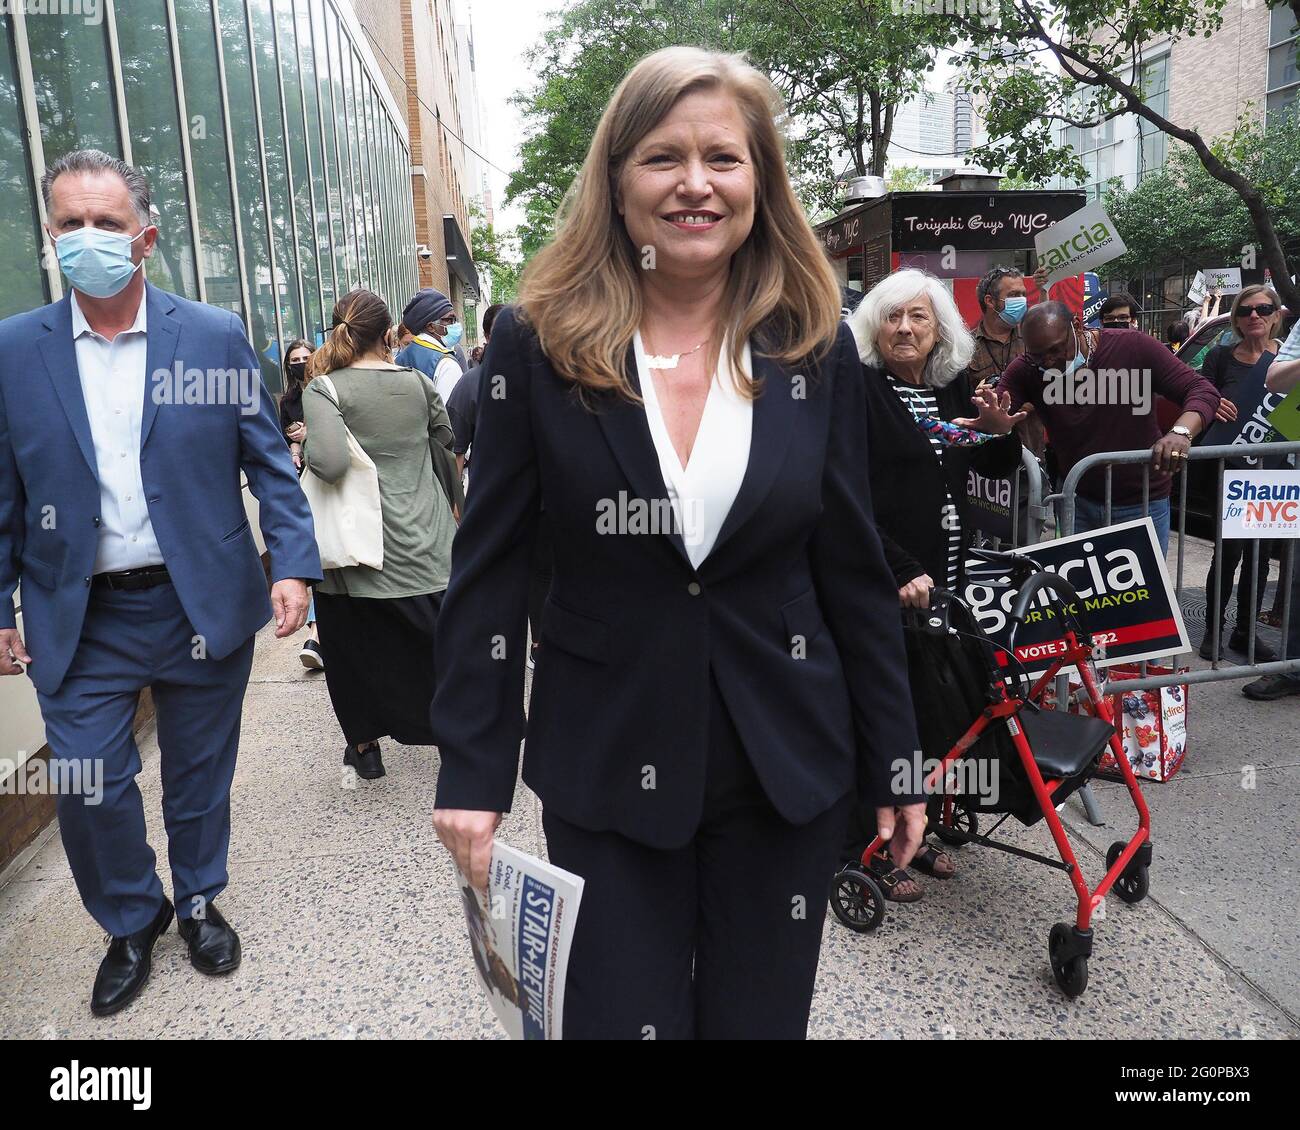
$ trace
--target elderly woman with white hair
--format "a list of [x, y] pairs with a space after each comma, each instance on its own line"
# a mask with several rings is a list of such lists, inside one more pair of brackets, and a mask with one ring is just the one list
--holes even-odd
[[[964, 575], [963, 560], [972, 533], [967, 514], [967, 480], [970, 469], [994, 477], [1015, 472], [1022, 448], [1013, 428], [1026, 414], [1010, 412], [1010, 395], [984, 386], [973, 392], [965, 373], [975, 345], [947, 289], [933, 275], [906, 268], [888, 276], [871, 290], [848, 319], [863, 365], [869, 424], [869, 472], [875, 519], [903, 607], [928, 608], [933, 587], [958, 591]], [[884, 860], [875, 865], [887, 898], [901, 902], [916, 901], [923, 892], [907, 872]], [[912, 861], [918, 869], [944, 880], [955, 872], [949, 856], [926, 843]], [[927, 745], [927, 716], [934, 717], [914, 679], [913, 692], [923, 747]], [[869, 813], [854, 831], [855, 844], [869, 829]], [[926, 756], [941, 756], [947, 746], [923, 750]]]

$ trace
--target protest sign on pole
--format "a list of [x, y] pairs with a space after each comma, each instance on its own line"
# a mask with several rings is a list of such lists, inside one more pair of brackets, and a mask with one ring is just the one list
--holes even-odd
[[1112, 221], [1107, 215], [1100, 201], [1095, 201], [1075, 213], [1035, 234], [1035, 247], [1039, 266], [1048, 269], [1048, 287], [1064, 278], [1079, 274], [1119, 257], [1127, 250]]
[[[1071, 583], [1079, 594], [1079, 603], [1069, 608], [1105, 652], [1097, 661], [1099, 667], [1181, 654], [1191, 651], [1187, 632], [1150, 518], [1145, 518], [1014, 550], [1033, 559]], [[998, 645], [1009, 646], [1011, 625], [1010, 612], [1018, 590], [1004, 567], [974, 559], [967, 561], [967, 577], [962, 596], [986, 635]], [[1052, 606], [1050, 594], [1043, 592], [1032, 602], [1024, 624], [1016, 632], [1015, 653], [1031, 674], [1041, 673], [1066, 649], [1060, 617]], [[998, 652], [1000, 664], [1008, 664], [1005, 652]]]
[[1293, 470], [1269, 471], [1225, 471], [1220, 512], [1223, 539], [1300, 538], [1300, 471]]

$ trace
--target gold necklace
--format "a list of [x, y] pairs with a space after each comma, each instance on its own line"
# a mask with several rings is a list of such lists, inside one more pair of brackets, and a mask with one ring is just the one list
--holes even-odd
[[[673, 369], [677, 367], [682, 357], [692, 355], [711, 340], [711, 335], [686, 352], [669, 355], [660, 355], [647, 353], [645, 360], [647, 369], [660, 370]], [[648, 348], [649, 343], [643, 336], [643, 340]]]

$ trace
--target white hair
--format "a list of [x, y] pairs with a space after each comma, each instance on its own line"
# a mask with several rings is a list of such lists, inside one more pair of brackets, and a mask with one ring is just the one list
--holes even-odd
[[864, 364], [884, 368], [885, 362], [877, 347], [877, 336], [891, 314], [923, 295], [930, 301], [937, 321], [935, 343], [925, 363], [922, 379], [927, 386], [939, 388], [946, 386], [969, 364], [975, 349], [975, 340], [963, 322], [952, 296], [937, 278], [921, 270], [903, 268], [888, 275], [869, 291], [847, 321], [856, 341], [860, 358]]

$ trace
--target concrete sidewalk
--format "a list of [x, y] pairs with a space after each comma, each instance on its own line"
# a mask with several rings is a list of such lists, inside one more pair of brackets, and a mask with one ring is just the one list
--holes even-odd
[[[21, 861], [0, 894], [0, 1038], [308, 1037], [337, 1038], [496, 1037], [496, 1026], [476, 984], [457, 894], [429, 821], [438, 764], [436, 750], [385, 744], [386, 779], [344, 788], [341, 739], [321, 675], [307, 675], [296, 661], [297, 641], [277, 641], [265, 630], [259, 637], [234, 790], [230, 887], [217, 904], [242, 934], [244, 965], [228, 979], [206, 979], [192, 969], [174, 927], [159, 941], [151, 983], [132, 1007], [103, 1021], [91, 1018], [87, 1000], [105, 939], [81, 905], [56, 833]], [[1088, 992], [1073, 1002], [1060, 995], [1047, 968], [1047, 935], [1053, 922], [1073, 918], [1074, 896], [1064, 875], [996, 852], [968, 847], [957, 855], [959, 875], [945, 884], [925, 879], [926, 898], [911, 907], [893, 907], [875, 934], [856, 936], [828, 916], [810, 1034], [817, 1037], [1298, 1037], [1300, 1027], [1300, 968], [1293, 924], [1300, 899], [1296, 841], [1300, 697], [1269, 704], [1249, 703], [1235, 682], [1191, 690], [1192, 745], [1186, 768], [1168, 785], [1150, 785], [1155, 850], [1150, 899], [1132, 908], [1112, 898], [1097, 931]], [[1066, 806], [1085, 876], [1095, 883], [1108, 843], [1131, 833], [1136, 817], [1122, 790], [1102, 785], [1098, 791], [1111, 826], [1089, 829], [1075, 800]], [[156, 739], [144, 735], [142, 783], [151, 837], [168, 890]], [[526, 851], [543, 849], [536, 801], [523, 787], [500, 836]], [[1042, 825], [1010, 834], [1014, 841], [1051, 853]], [[1256, 788], [1243, 789], [1243, 763], [1256, 767]]]

